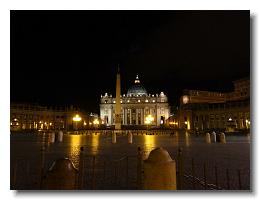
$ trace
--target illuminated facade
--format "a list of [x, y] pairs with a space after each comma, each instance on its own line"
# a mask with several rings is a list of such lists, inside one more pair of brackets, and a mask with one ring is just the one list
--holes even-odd
[[234, 91], [227, 93], [193, 90], [184, 90], [184, 95], [180, 98], [179, 121], [179, 127], [182, 128], [199, 130], [212, 129], [224, 129], [227, 131], [232, 131], [238, 129], [250, 129], [250, 80], [246, 78], [232, 82], [234, 83]]
[[[169, 116], [169, 108], [168, 99], [166, 95], [162, 92], [159, 94], [154, 95], [148, 94], [145, 88], [141, 84], [138, 75], [137, 75], [135, 80], [134, 85], [129, 88], [126, 95], [124, 94], [120, 96], [121, 110], [121, 124], [127, 126], [142, 126], [147, 125], [147, 118], [151, 117], [155, 120], [149, 121], [149, 124], [153, 126], [159, 126], [165, 124], [165, 123]], [[115, 110], [116, 98], [112, 97], [113, 96], [106, 93], [105, 92], [105, 96], [101, 95], [100, 111], [100, 115], [102, 122], [108, 126], [115, 125]]]
[[[70, 108], [66, 107], [53, 107], [41, 106], [37, 104], [31, 104], [11, 103], [10, 112], [10, 127], [11, 131], [28, 130], [56, 130], [54, 129], [68, 130], [90, 128], [94, 126], [93, 121], [99, 116], [92, 114], [87, 114], [79, 111], [79, 110], [72, 106]], [[81, 120], [72, 120], [76, 117]]]

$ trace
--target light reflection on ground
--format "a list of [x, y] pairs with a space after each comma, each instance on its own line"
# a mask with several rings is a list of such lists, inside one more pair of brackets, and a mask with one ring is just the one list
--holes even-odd
[[197, 160], [206, 160], [210, 162], [220, 162], [230, 167], [231, 166], [235, 167], [240, 166], [244, 168], [250, 168], [250, 136], [226, 136], [227, 144], [214, 143], [206, 144], [204, 135], [197, 136], [183, 132], [177, 132], [173, 135], [160, 135], [162, 136], [154, 135], [133, 135], [133, 144], [128, 144], [127, 135], [117, 135], [117, 144], [112, 144], [110, 134], [105, 135], [100, 133], [84, 135], [64, 135], [63, 142], [50, 143], [48, 139], [48, 134], [44, 133], [34, 134], [11, 134], [11, 161], [18, 157], [28, 157], [33, 156], [37, 157], [40, 153], [40, 149], [41, 149], [44, 143], [46, 147], [46, 158], [53, 159], [60, 157], [69, 157], [77, 167], [79, 162], [80, 147], [83, 146], [87, 155], [105, 155], [114, 158], [119, 158], [125, 155], [137, 155], [137, 149], [139, 146], [143, 150], [144, 158], [148, 156], [150, 151], [157, 147], [164, 147], [170, 154], [172, 158], [175, 158], [179, 147], [182, 148], [187, 159], [193, 157]]

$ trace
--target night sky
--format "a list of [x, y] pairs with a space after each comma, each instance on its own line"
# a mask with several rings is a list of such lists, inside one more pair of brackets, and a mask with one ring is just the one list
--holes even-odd
[[126, 93], [128, 88], [133, 84], [137, 72], [142, 83], [149, 93], [154, 94], [164, 91], [168, 95], [171, 106], [178, 105], [180, 96], [184, 88], [217, 91], [232, 91], [232, 81], [241, 78], [250, 76], [250, 11], [11, 11], [11, 102], [18, 102], [39, 103], [45, 105], [76, 105], [85, 110], [99, 113], [100, 95], [106, 92], [115, 95], [115, 89], [117, 65], [120, 65], [121, 76], [122, 94]]

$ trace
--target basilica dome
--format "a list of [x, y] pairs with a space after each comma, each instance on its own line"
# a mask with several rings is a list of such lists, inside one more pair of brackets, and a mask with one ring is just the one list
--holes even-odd
[[147, 92], [145, 88], [140, 84], [140, 81], [138, 75], [137, 75], [135, 80], [135, 84], [128, 89], [127, 96], [147, 96]]

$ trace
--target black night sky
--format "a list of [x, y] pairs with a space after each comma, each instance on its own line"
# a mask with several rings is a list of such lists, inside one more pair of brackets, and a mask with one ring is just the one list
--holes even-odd
[[142, 83], [149, 93], [154, 94], [164, 91], [169, 97], [171, 106], [177, 105], [183, 88], [219, 91], [227, 91], [232, 90], [232, 80], [250, 76], [250, 11], [11, 11], [11, 102], [36, 102], [45, 105], [77, 105], [84, 110], [99, 113], [99, 105], [100, 95], [106, 92], [115, 95], [115, 86], [117, 65], [120, 64], [122, 93], [126, 93], [128, 88], [133, 82], [137, 72]]

